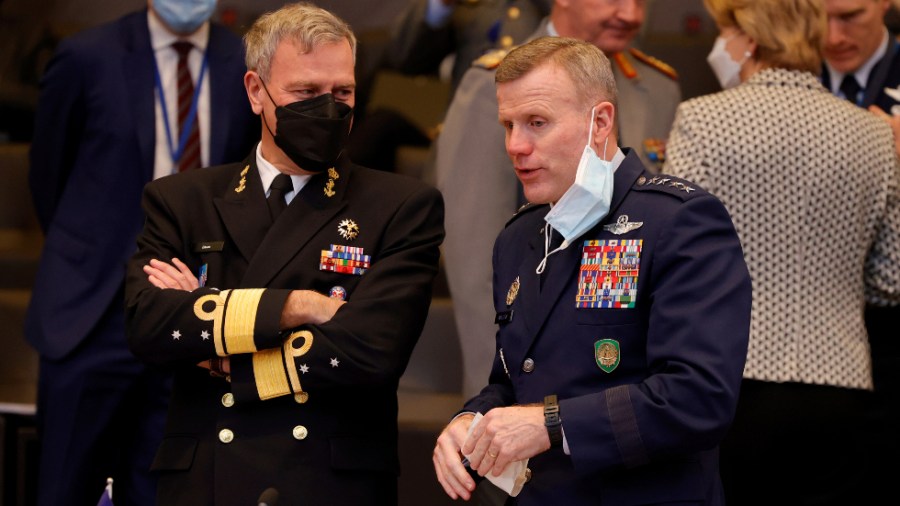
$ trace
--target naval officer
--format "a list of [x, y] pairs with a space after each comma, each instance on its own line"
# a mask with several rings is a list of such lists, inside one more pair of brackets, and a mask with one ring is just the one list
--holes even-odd
[[358, 167], [342, 155], [352, 119], [355, 87], [354, 70], [355, 38], [348, 25], [328, 12], [308, 4], [291, 4], [259, 18], [245, 36], [248, 70], [243, 80], [253, 111], [261, 116], [262, 140], [245, 162], [162, 178], [146, 187], [143, 204], [148, 218], [128, 270], [126, 301], [129, 342], [133, 351], [143, 360], [172, 367], [175, 377], [166, 433], [152, 467], [160, 475], [157, 503], [163, 505], [254, 505], [262, 492], [274, 487], [284, 504], [380, 505], [397, 502], [397, 385], [425, 322], [443, 234], [441, 197], [437, 191], [411, 179]]

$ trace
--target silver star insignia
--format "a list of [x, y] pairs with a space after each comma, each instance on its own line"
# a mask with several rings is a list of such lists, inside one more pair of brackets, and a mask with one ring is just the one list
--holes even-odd
[[181, 334], [179, 330], [175, 330], [174, 332], [173, 330], [172, 336], [173, 340], [180, 340]]
[[339, 360], [336, 358], [332, 358], [330, 361], [331, 366], [334, 368], [338, 367], [339, 363]]
[[309, 369], [308, 365], [306, 364], [301, 364], [300, 369], [300, 371], [304, 374], [308, 373]]
[[203, 340], [208, 340], [210, 336], [209, 332], [204, 330], [204, 331], [201, 332], [201, 336]]

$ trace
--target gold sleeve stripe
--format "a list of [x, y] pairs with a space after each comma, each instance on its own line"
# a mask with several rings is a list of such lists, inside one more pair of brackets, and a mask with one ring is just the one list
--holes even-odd
[[254, 329], [257, 311], [260, 301], [265, 289], [240, 289], [232, 290], [226, 306], [224, 332], [225, 348], [229, 354], [253, 353], [257, 351], [254, 341]]
[[[296, 366], [296, 358], [305, 355], [311, 347], [313, 342], [313, 334], [309, 331], [295, 331], [286, 340], [283, 347], [285, 364], [285, 370], [287, 371], [292, 391], [296, 394], [302, 392], [302, 388]], [[303, 337], [303, 344], [295, 349], [294, 345], [295, 341]]]
[[282, 349], [274, 348], [254, 353], [252, 360], [253, 369], [258, 395], [261, 400], [265, 400], [285, 395], [291, 394], [292, 392], [286, 375], [282, 357]]
[[[217, 356], [223, 357], [227, 355], [224, 346], [222, 335], [223, 318], [225, 303], [228, 291], [224, 291], [217, 294], [210, 294], [199, 298], [194, 305], [194, 312], [196, 317], [202, 321], [213, 321], [213, 339]], [[208, 301], [215, 303], [211, 311], [206, 311], [204, 307]]]

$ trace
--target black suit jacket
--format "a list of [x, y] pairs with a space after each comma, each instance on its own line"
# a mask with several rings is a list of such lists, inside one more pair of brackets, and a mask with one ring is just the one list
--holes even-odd
[[[119, 316], [126, 263], [135, 250], [135, 239], [145, 219], [139, 205], [143, 186], [152, 179], [155, 147], [154, 59], [145, 9], [62, 41], [43, 78], [31, 154], [29, 178], [35, 207], [46, 238], [26, 322], [26, 338], [44, 356], [54, 360], [65, 356], [89, 335], [114, 304]], [[208, 46], [211, 118], [210, 161], [214, 165], [241, 160], [259, 134], [259, 119], [252, 114], [243, 85], [244, 64], [241, 40], [222, 26], [211, 24]]]
[[[163, 178], [146, 186], [144, 205], [148, 220], [129, 268], [126, 296], [129, 341], [139, 358], [176, 367], [176, 377], [166, 436], [153, 467], [161, 473], [159, 504], [251, 504], [267, 486], [278, 489], [284, 504], [387, 504], [396, 501], [397, 449], [396, 388], [427, 316], [443, 233], [443, 204], [439, 193], [415, 180], [339, 162], [335, 172], [313, 176], [272, 226], [254, 157], [249, 161]], [[305, 337], [282, 355], [286, 334], [279, 330], [280, 313], [290, 290], [308, 289], [327, 294], [335, 288], [344, 290], [347, 302], [327, 324], [302, 326]], [[206, 264], [207, 286], [191, 292], [158, 289], [150, 285], [141, 269], [152, 257], [170, 262], [173, 256], [185, 261], [195, 273]], [[336, 246], [356, 248], [357, 260], [368, 258], [369, 267], [363, 274], [346, 274], [322, 269], [322, 256]], [[194, 364], [218, 354], [230, 354], [233, 367], [231, 382], [212, 377]], [[271, 385], [287, 385], [292, 374], [300, 384], [274, 392]], [[347, 234], [352, 222], [359, 235]]]
[[[890, 115], [892, 106], [898, 105], [898, 101], [890, 97], [884, 91], [885, 87], [897, 89], [900, 84], [900, 43], [891, 35], [888, 40], [887, 50], [883, 58], [873, 67], [866, 85], [861, 107], [867, 108], [871, 105], [876, 105]], [[831, 81], [829, 73], [823, 63], [822, 80], [823, 84], [827, 89], [831, 90]]]

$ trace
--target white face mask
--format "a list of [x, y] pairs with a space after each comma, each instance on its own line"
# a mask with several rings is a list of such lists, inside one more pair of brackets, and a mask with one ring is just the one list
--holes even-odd
[[735, 62], [726, 48], [726, 42], [734, 37], [725, 38], [719, 36], [707, 58], [707, 61], [717, 78], [722, 88], [725, 89], [733, 88], [741, 83], [740, 76], [740, 72], [743, 65], [752, 55], [750, 51], [745, 51], [743, 59], [739, 62]]
[[[544, 218], [548, 225], [545, 229], [545, 255], [536, 272], [540, 275], [546, 266], [547, 258], [552, 254], [565, 249], [575, 240], [602, 220], [609, 212], [613, 188], [614, 173], [611, 161], [602, 160], [591, 147], [595, 108], [591, 112], [591, 121], [588, 139], [578, 166], [574, 183], [554, 205]], [[555, 251], [549, 252], [550, 236], [551, 227], [562, 235], [565, 240]], [[605, 154], [608, 143], [608, 136], [603, 149]]]

